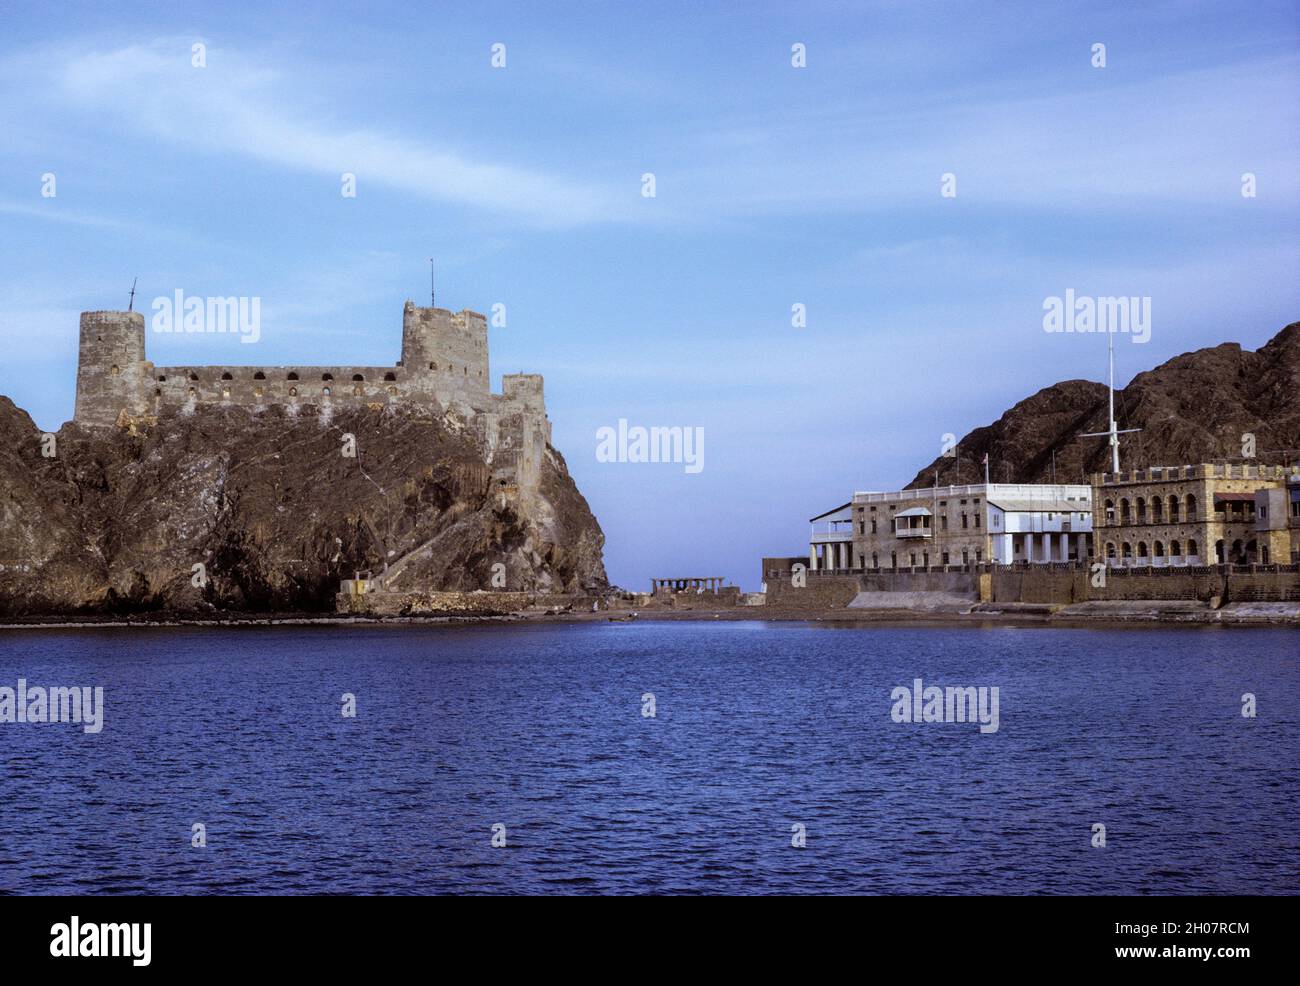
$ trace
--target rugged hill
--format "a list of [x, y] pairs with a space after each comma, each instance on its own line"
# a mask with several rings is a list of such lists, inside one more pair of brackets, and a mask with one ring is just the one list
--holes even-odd
[[[545, 450], [540, 483], [534, 491], [493, 488], [485, 450], [460, 418], [417, 408], [336, 411], [221, 408], [113, 429], [88, 429], [70, 422], [59, 431], [54, 457], [42, 456], [42, 435], [25, 412], [0, 399], [0, 616], [158, 611], [212, 615], [221, 612], [302, 612], [331, 610], [340, 580], [428, 546], [402, 575], [434, 589], [488, 588], [496, 562], [505, 564], [506, 588], [571, 592], [604, 588], [603, 534], [557, 451]], [[344, 434], [356, 436], [356, 458], [341, 454]]]
[[[1291, 323], [1257, 351], [1244, 350], [1235, 342], [1184, 354], [1135, 377], [1125, 389], [1116, 392], [1116, 415], [1120, 428], [1142, 428], [1141, 433], [1121, 436], [1122, 466], [1184, 464], [1241, 457], [1243, 433], [1255, 435], [1258, 461], [1279, 463], [1286, 457], [1278, 450], [1290, 450], [1290, 461], [1300, 456], [1300, 323]], [[983, 454], [990, 455], [990, 479], [996, 482], [1051, 482], [1055, 451], [1055, 474], [1058, 482], [1087, 482], [1091, 473], [1110, 470], [1109, 446], [1104, 438], [1079, 439], [1081, 433], [1107, 430], [1107, 387], [1090, 381], [1072, 380], [1049, 386], [1011, 408], [998, 421], [970, 432], [958, 442], [956, 458], [939, 457], [919, 471], [907, 487], [933, 486], [937, 470], [941, 485], [983, 482]]]

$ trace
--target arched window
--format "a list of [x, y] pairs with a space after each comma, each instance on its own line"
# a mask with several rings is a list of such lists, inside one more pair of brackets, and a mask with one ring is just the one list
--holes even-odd
[[165, 382], [166, 380], [166, 376], [164, 375], [159, 375], [156, 379], [160, 382]]
[[298, 392], [296, 387], [291, 387], [289, 390], [289, 396], [294, 397], [298, 396]]
[[1116, 556], [1116, 547], [1114, 542], [1107, 542], [1105, 547], [1106, 553], [1106, 557], [1113, 560]]
[[1225, 544], [1224, 540], [1220, 539], [1216, 541], [1215, 549], [1216, 555], [1216, 562], [1219, 564], [1223, 564], [1225, 560]]
[[111, 375], [116, 376], [120, 374], [120, 368], [116, 365], [112, 365], [110, 371]]
[[257, 371], [254, 375], [254, 380], [265, 380], [266, 378], [265, 373], [261, 371]]
[[331, 397], [331, 388], [327, 386], [322, 389], [322, 395], [326, 397]]
[[364, 376], [360, 374], [354, 374], [351, 379], [355, 382], [360, 382], [364, 381]]
[[1105, 519], [1104, 523], [1109, 526], [1115, 525], [1115, 505], [1112, 499], [1105, 500]]
[[1122, 560], [1126, 562], [1130, 561], [1132, 558], [1132, 545], [1128, 542], [1122, 542], [1121, 549]]
[[1130, 504], [1128, 498], [1122, 498], [1120, 502], [1120, 524], [1129, 524], [1131, 519], [1130, 512]]
[[875, 551], [872, 554], [872, 568], [878, 568], [878, 555]]
[[1175, 558], [1181, 556], [1181, 550], [1180, 543], [1177, 539], [1170, 542], [1169, 549], [1169, 555]]
[[1195, 557], [1199, 555], [1198, 545], [1195, 540], [1189, 540], [1187, 546], [1187, 553], [1188, 557]]
[[1137, 557], [1144, 559], [1148, 557], [1148, 548], [1145, 541], [1139, 541], [1137, 545]]
[[295, 381], [299, 380], [299, 376], [296, 372], [290, 371], [287, 375], [286, 379], [290, 381]]
[[1186, 498], [1186, 518], [1187, 522], [1191, 522], [1195, 521], [1197, 514], [1197, 501], [1196, 496], [1192, 494], [1188, 494]]
[[437, 370], [437, 366], [436, 362], [430, 362], [429, 365], [429, 369], [432, 370]]
[[1170, 495], [1168, 498], [1169, 516], [1170, 523], [1179, 523], [1179, 498], [1175, 495]]
[[384, 382], [395, 382], [396, 378], [395, 373], [389, 372], [384, 374]]
[[1153, 543], [1153, 557], [1158, 558], [1163, 558], [1165, 555], [1164, 543], [1158, 540]]
[[233, 380], [232, 375], [228, 372], [223, 372], [220, 379], [223, 381], [228, 381]]
[[200, 379], [197, 374], [193, 372], [190, 372], [189, 377], [190, 380], [196, 382]]
[[364, 388], [359, 384], [354, 386], [352, 391], [354, 396], [363, 396], [364, 392]]
[[1137, 523], [1142, 524], [1146, 523], [1147, 517], [1147, 505], [1144, 497], [1136, 497], [1136, 507]]
[[397, 388], [391, 386], [387, 388], [389, 396], [397, 396]]
[[1156, 495], [1151, 502], [1153, 523], [1159, 524], [1163, 522], [1163, 511], [1164, 501], [1162, 497]]
[[1236, 539], [1233, 543], [1231, 551], [1231, 561], [1235, 564], [1242, 564], [1245, 560], [1245, 551], [1242, 539]]
[[322, 381], [330, 381], [334, 380], [333, 375], [327, 372], [328, 373], [323, 373], [321, 377]]

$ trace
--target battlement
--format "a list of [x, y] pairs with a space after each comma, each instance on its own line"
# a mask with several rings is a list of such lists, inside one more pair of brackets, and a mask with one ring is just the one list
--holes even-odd
[[155, 366], [145, 358], [145, 317], [139, 312], [89, 311], [81, 314], [75, 420], [81, 424], [104, 426], [116, 424], [122, 415], [160, 414], [214, 404], [243, 406], [416, 403], [452, 408], [467, 416], [485, 415], [494, 423], [502, 412], [538, 417], [544, 434], [549, 435], [540, 375], [522, 374], [504, 378], [502, 395], [492, 394], [486, 316], [467, 309], [456, 312], [434, 307], [419, 307], [409, 300], [403, 306], [401, 359], [393, 366]]

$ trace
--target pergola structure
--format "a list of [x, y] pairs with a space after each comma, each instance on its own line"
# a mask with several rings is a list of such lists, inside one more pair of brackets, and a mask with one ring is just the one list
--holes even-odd
[[652, 578], [652, 593], [656, 593], [661, 591], [674, 593], [685, 592], [716, 592], [721, 589], [724, 581], [723, 577], [703, 577], [701, 578]]

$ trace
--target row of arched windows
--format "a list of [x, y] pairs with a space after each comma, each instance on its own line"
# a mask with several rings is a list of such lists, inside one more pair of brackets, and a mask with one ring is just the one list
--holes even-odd
[[1172, 494], [1166, 498], [1158, 495], [1150, 498], [1140, 496], [1131, 501], [1126, 497], [1119, 499], [1119, 510], [1117, 516], [1115, 501], [1109, 498], [1104, 501], [1104, 523], [1108, 526], [1119, 524], [1151, 524], [1192, 522], [1196, 520], [1197, 510], [1197, 497], [1193, 494], [1187, 494], [1184, 499]]

